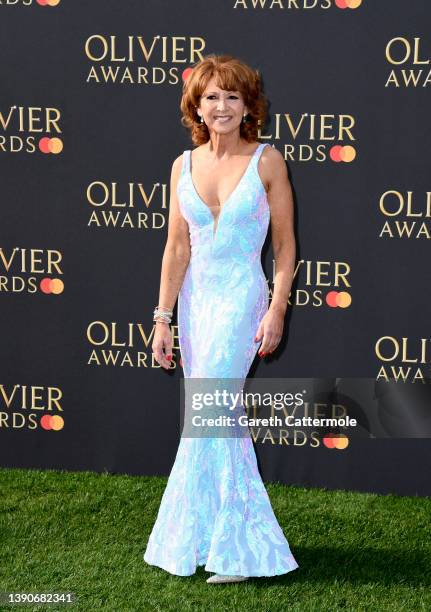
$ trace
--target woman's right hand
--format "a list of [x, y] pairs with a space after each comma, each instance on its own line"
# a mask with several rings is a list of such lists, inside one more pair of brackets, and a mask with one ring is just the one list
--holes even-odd
[[[167, 370], [170, 369], [172, 354], [172, 333], [168, 323], [161, 321], [156, 321], [153, 341], [152, 346], [152, 350], [156, 360], [161, 366]], [[170, 360], [166, 358], [170, 356]]]

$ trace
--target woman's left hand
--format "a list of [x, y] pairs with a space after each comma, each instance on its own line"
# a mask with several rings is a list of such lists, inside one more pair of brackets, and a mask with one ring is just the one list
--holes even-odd
[[260, 323], [255, 337], [255, 341], [260, 341], [263, 337], [263, 340], [258, 353], [261, 357], [273, 352], [278, 345], [282, 337], [284, 325], [285, 312], [277, 309], [273, 309], [270, 307], [262, 319]]

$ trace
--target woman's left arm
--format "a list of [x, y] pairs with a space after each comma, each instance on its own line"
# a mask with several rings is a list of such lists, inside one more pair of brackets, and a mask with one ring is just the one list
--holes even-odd
[[273, 352], [281, 340], [283, 332], [285, 315], [294, 274], [296, 251], [296, 245], [294, 233], [294, 210], [292, 190], [283, 156], [277, 149], [266, 147], [261, 157], [262, 161], [262, 179], [269, 185], [267, 194], [271, 217], [271, 231], [273, 252], [275, 260], [274, 290], [269, 308], [259, 325], [256, 336], [256, 342], [263, 338], [259, 351], [260, 357]]

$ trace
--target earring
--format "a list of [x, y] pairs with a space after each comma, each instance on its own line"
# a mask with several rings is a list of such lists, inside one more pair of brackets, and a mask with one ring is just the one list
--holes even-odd
[[243, 117], [243, 123], [246, 123], [246, 118], [247, 114], [244, 114]]
[[[203, 117], [204, 116], [200, 115], [200, 122], [201, 124], [204, 123]], [[196, 111], [198, 107], [195, 106]], [[199, 113], [197, 113], [198, 115], [199, 117]]]

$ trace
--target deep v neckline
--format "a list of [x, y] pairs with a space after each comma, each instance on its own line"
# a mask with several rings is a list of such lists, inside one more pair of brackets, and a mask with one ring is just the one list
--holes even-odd
[[251, 156], [249, 162], [248, 162], [244, 171], [237, 184], [222, 205], [220, 205], [220, 211], [216, 219], [210, 208], [204, 200], [200, 196], [194, 184], [192, 176], [192, 162], [191, 157], [192, 151], [189, 149], [188, 164], [188, 172], [191, 185], [194, 192], [200, 202], [207, 210], [213, 221], [213, 239], [215, 238], [222, 213], [226, 206], [239, 188], [248, 172], [251, 166], [253, 160], [258, 150], [262, 143], [258, 143], [257, 147]]

